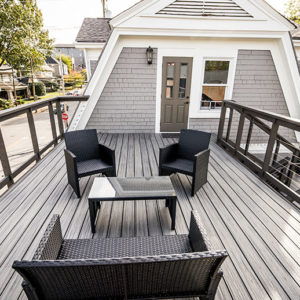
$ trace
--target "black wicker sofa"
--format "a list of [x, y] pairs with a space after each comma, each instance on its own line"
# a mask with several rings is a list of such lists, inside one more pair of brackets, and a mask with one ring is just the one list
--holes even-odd
[[41, 241], [32, 261], [15, 261], [13, 266], [21, 275], [24, 279], [23, 286], [28, 299], [125, 299], [158, 298], [193, 297], [200, 297], [200, 299], [213, 299], [222, 275], [220, 267], [227, 255], [226, 250], [218, 251], [212, 250], [198, 216], [197, 212], [193, 211], [191, 217], [190, 230], [188, 235], [159, 236], [127, 238], [113, 238], [64, 240], [62, 236], [59, 215], [54, 215]]

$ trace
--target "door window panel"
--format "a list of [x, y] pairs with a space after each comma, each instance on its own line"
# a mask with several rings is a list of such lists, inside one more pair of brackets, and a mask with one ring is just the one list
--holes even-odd
[[166, 90], [166, 98], [168, 99], [173, 98], [174, 88], [174, 81], [175, 67], [175, 63], [170, 62], [168, 63], [167, 64], [167, 73]]
[[182, 63], [180, 67], [180, 71], [179, 86], [179, 98], [183, 99], [184, 98], [186, 97], [186, 88], [187, 80], [188, 64], [186, 63]]
[[230, 61], [220, 61], [208, 60], [205, 62], [204, 79], [202, 86], [202, 95], [200, 109], [208, 110], [215, 109], [220, 109], [222, 105], [222, 102], [225, 98], [227, 88], [229, 68], [230, 64]]

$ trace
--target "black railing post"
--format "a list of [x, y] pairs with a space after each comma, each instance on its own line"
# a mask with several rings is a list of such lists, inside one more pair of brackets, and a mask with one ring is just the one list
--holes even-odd
[[9, 180], [7, 185], [9, 186], [13, 184], [14, 183], [13, 179], [11, 175], [12, 174], [11, 171], [10, 165], [7, 153], [6, 148], [3, 137], [1, 127], [0, 129], [0, 158], [4, 174], [5, 177]]
[[228, 123], [226, 137], [226, 141], [227, 143], [230, 137], [231, 128], [233, 116], [233, 108], [230, 108], [229, 118]]
[[246, 143], [244, 154], [247, 156], [248, 151], [249, 153], [249, 148], [252, 134], [253, 128], [253, 118], [250, 118], [250, 122], [248, 132]]
[[266, 172], [270, 171], [269, 170], [271, 160], [272, 156], [273, 150], [277, 136], [278, 131], [279, 127], [277, 120], [275, 120], [272, 126], [269, 138], [265, 156], [263, 165], [262, 170], [262, 175]]
[[34, 121], [32, 110], [30, 107], [27, 111], [27, 116], [29, 127], [31, 138], [32, 143], [33, 147], [33, 150], [36, 155], [36, 160], [38, 161], [40, 158], [39, 148], [37, 136], [36, 130], [35, 126]]
[[55, 142], [56, 145], [58, 141], [57, 137], [57, 134], [54, 115], [53, 108], [51, 100], [48, 105], [49, 116], [51, 127], [51, 128], [53, 139]]
[[244, 126], [245, 118], [245, 114], [243, 110], [240, 113], [240, 117], [239, 122], [237, 134], [235, 146], [235, 150], [238, 151], [239, 151], [241, 143], [242, 137]]
[[56, 102], [56, 107], [57, 115], [59, 130], [61, 138], [63, 137], [64, 133], [64, 127], [62, 118], [61, 105], [60, 105], [61, 103], [58, 99]]
[[220, 118], [218, 130], [218, 134], [217, 137], [219, 141], [223, 139], [224, 123], [225, 125], [226, 112], [227, 108], [226, 106], [226, 102], [223, 102], [222, 104], [222, 108]]

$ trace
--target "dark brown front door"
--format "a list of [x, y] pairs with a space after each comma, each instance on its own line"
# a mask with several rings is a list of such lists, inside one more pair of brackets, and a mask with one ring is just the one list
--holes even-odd
[[187, 127], [189, 107], [191, 79], [193, 58], [185, 57], [163, 57], [162, 84], [162, 90], [161, 113], [161, 124], [160, 128], [161, 132], [178, 132], [182, 129], [186, 129]]

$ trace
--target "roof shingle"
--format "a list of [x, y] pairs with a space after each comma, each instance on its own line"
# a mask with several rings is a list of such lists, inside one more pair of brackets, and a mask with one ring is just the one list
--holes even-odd
[[76, 38], [76, 42], [97, 42], [104, 43], [107, 41], [111, 31], [111, 28], [109, 24], [110, 19], [108, 18], [85, 18], [78, 33]]

